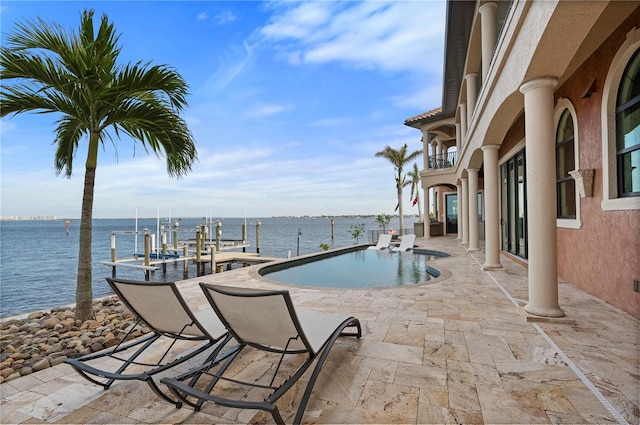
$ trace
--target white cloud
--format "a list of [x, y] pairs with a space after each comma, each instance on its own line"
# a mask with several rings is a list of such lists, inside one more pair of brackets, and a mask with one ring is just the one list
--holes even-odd
[[387, 2], [377, 2], [340, 3], [328, 2], [294, 3], [282, 13], [273, 17], [270, 23], [260, 30], [264, 40], [278, 43], [284, 54], [292, 63], [325, 63], [335, 61], [353, 67], [367, 69], [380, 69], [389, 71], [432, 72], [441, 72], [444, 22], [444, 2], [397, 1]]
[[317, 127], [339, 127], [353, 122], [353, 119], [344, 117], [337, 117], [333, 118], [329, 118], [321, 119], [311, 122], [308, 126]]
[[431, 105], [434, 107], [441, 105], [442, 97], [442, 87], [438, 80], [432, 81], [423, 81], [422, 84], [418, 84], [414, 87], [410, 87], [405, 93], [391, 97], [390, 102], [398, 107], [406, 109], [412, 109], [417, 111], [421, 111]]
[[292, 108], [286, 105], [274, 104], [262, 104], [264, 105], [259, 105], [248, 111], [247, 114], [250, 117], [264, 117], [279, 114]]
[[221, 64], [217, 71], [207, 80], [205, 86], [215, 92], [220, 92], [229, 84], [249, 67], [253, 60], [253, 47], [245, 42], [242, 50], [236, 48], [234, 51], [236, 57], [227, 62], [221, 60]]
[[229, 11], [225, 11], [218, 14], [212, 18], [212, 21], [217, 25], [221, 25], [226, 24], [232, 22], [236, 20], [236, 16], [232, 13]]
[[5, 119], [0, 119], [0, 136], [12, 133], [14, 131], [17, 129], [17, 125], [13, 122], [11, 122]]
[[200, 20], [207, 20], [208, 18], [208, 16], [206, 12], [201, 12], [203, 13], [199, 13], [197, 19]]
[[332, 2], [302, 2], [295, 4], [294, 8], [289, 8], [281, 15], [275, 15], [271, 20], [272, 22], [264, 27], [260, 30], [261, 34], [268, 38], [280, 39], [285, 38], [296, 38], [300, 39], [311, 36], [316, 29], [327, 22], [331, 17], [331, 11], [334, 7]]

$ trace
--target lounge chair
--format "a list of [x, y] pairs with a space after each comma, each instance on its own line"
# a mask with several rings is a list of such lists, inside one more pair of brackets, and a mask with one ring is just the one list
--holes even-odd
[[[299, 424], [319, 373], [338, 335], [361, 337], [361, 323], [354, 317], [339, 316], [308, 312], [296, 311], [288, 290], [264, 290], [219, 286], [201, 283], [204, 293], [223, 323], [241, 348], [215, 369], [207, 365], [174, 378], [164, 378], [160, 381], [167, 385], [177, 397], [198, 410], [206, 400], [222, 406], [244, 409], [259, 409], [270, 413], [277, 424], [284, 424], [283, 420], [275, 403], [299, 380], [315, 360], [316, 365], [306, 387], [295, 416], [294, 423]], [[248, 366], [243, 356], [238, 356], [242, 351], [252, 359], [256, 349], [260, 352], [257, 359]], [[349, 327], [356, 327], [351, 333], [344, 330]], [[232, 365], [236, 358], [240, 366]], [[293, 357], [284, 355], [300, 355]]]
[[368, 247], [367, 249], [372, 250], [379, 250], [388, 249], [389, 246], [391, 242], [392, 236], [391, 234], [381, 234], [378, 240], [376, 245]]
[[413, 249], [415, 241], [416, 236], [413, 234], [407, 234], [402, 237], [402, 238], [399, 246], [392, 248], [392, 251], [408, 251]]
[[[108, 282], [120, 299], [137, 317], [137, 322], [114, 347], [77, 358], [71, 358], [64, 360], [81, 375], [90, 381], [107, 389], [117, 380], [138, 380], [146, 382], [156, 394], [180, 408], [182, 401], [170, 397], [170, 392], [162, 392], [154, 380], [153, 376], [176, 366], [206, 351], [219, 342], [224, 345], [231, 337], [211, 308], [193, 313], [189, 308], [173, 282], [159, 282], [124, 280], [107, 278]], [[137, 326], [146, 326], [152, 331], [146, 336], [134, 339], [130, 336]], [[180, 340], [202, 342], [198, 345], [180, 349], [174, 346]], [[164, 352], [160, 355], [154, 350], [159, 346]], [[145, 353], [150, 360], [144, 361]], [[206, 361], [212, 361], [210, 356]]]

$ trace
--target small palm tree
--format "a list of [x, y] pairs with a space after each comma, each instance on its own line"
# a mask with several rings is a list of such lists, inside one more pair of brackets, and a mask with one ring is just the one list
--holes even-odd
[[[417, 203], [418, 209], [418, 217], [420, 222], [422, 222], [422, 212], [421, 203], [419, 199], [419, 193], [420, 183], [421, 179], [417, 163], [414, 163], [412, 171], [408, 172], [407, 176], [411, 179], [405, 183], [405, 186], [411, 184], [411, 188], [410, 199], [417, 201], [413, 205]], [[413, 196], [415, 192], [415, 197]]]
[[403, 204], [402, 200], [403, 188], [406, 176], [403, 175], [403, 169], [405, 164], [413, 160], [422, 155], [422, 150], [417, 150], [407, 155], [408, 146], [405, 144], [398, 150], [394, 149], [387, 145], [383, 150], [376, 153], [375, 156], [384, 158], [390, 161], [393, 165], [396, 173], [395, 178], [398, 200], [399, 220], [400, 234], [403, 230]]
[[71, 177], [74, 157], [82, 138], [88, 141], [79, 238], [79, 252], [76, 295], [76, 319], [85, 320], [92, 316], [92, 257], [91, 253], [93, 200], [98, 151], [105, 141], [125, 134], [159, 156], [166, 156], [168, 175], [180, 177], [188, 173], [197, 156], [194, 140], [184, 121], [178, 114], [186, 107], [187, 84], [180, 74], [164, 65], [153, 66], [148, 63], [129, 64], [124, 66], [116, 64], [121, 48], [117, 45], [119, 37], [107, 16], [103, 15], [96, 33], [93, 22], [93, 9], [81, 13], [80, 25], [77, 33], [68, 31], [58, 24], [31, 20], [20, 23], [7, 36], [0, 52], [0, 80], [2, 84], [0, 96], [0, 116], [29, 112], [59, 114], [53, 142], [56, 146], [54, 165], [56, 173]]
[[383, 229], [383, 233], [386, 233], [386, 226], [388, 226], [389, 225], [391, 220], [391, 216], [387, 214], [382, 213], [377, 215], [374, 222], [378, 224], [378, 226], [382, 228]]
[[355, 240], [356, 238], [356, 244], [360, 243], [359, 242], [359, 237], [361, 237], [365, 232], [365, 224], [363, 223], [357, 223], [359, 224], [354, 224], [350, 225], [350, 227], [348, 231]]

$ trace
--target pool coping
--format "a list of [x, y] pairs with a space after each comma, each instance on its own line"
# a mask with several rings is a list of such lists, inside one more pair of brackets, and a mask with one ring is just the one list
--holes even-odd
[[[373, 244], [366, 243], [332, 249], [326, 251], [307, 254], [275, 261], [249, 268], [248, 273], [251, 278], [271, 284], [308, 289], [348, 290], [386, 290], [399, 287], [398, 285], [378, 286], [352, 287], [346, 288], [326, 286], [314, 286], [283, 282], [270, 279], [259, 272], [265, 269], [270, 269], [274, 272], [286, 269], [285, 265], [292, 267], [309, 263], [314, 261], [318, 261], [317, 257], [328, 258], [354, 251], [364, 250]], [[438, 268], [431, 267], [439, 272], [440, 275], [429, 280], [412, 284], [401, 285], [404, 287], [414, 287], [427, 286], [439, 283], [453, 276], [450, 270], [438, 263]], [[449, 258], [455, 257], [455, 254], [448, 252], [417, 247], [416, 251], [433, 252], [448, 254], [446, 256], [432, 260], [437, 261]]]

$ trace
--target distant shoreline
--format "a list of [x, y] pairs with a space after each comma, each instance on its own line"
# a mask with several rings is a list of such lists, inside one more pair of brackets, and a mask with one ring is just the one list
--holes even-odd
[[[247, 217], [251, 219], [269, 218], [278, 219], [306, 219], [329, 218], [365, 218], [376, 217], [376, 214], [348, 214], [328, 215], [324, 214], [322, 215], [301, 215], [281, 216], [259, 217]], [[0, 216], [0, 221], [52, 221], [65, 220], [66, 218], [59, 218], [56, 216]], [[93, 220], [126, 220], [135, 219], [135, 217], [122, 217], [118, 218], [93, 218]], [[199, 218], [199, 216], [175, 217], [171, 220], [192, 219]], [[158, 217], [138, 217], [139, 220], [156, 219]], [[235, 218], [244, 218], [242, 217], [215, 217], [216, 219]], [[417, 217], [417, 215], [409, 215], [405, 214], [405, 217]], [[398, 217], [396, 213], [395, 215], [390, 215], [391, 218]], [[78, 218], [67, 218], [73, 220], [81, 220]]]

